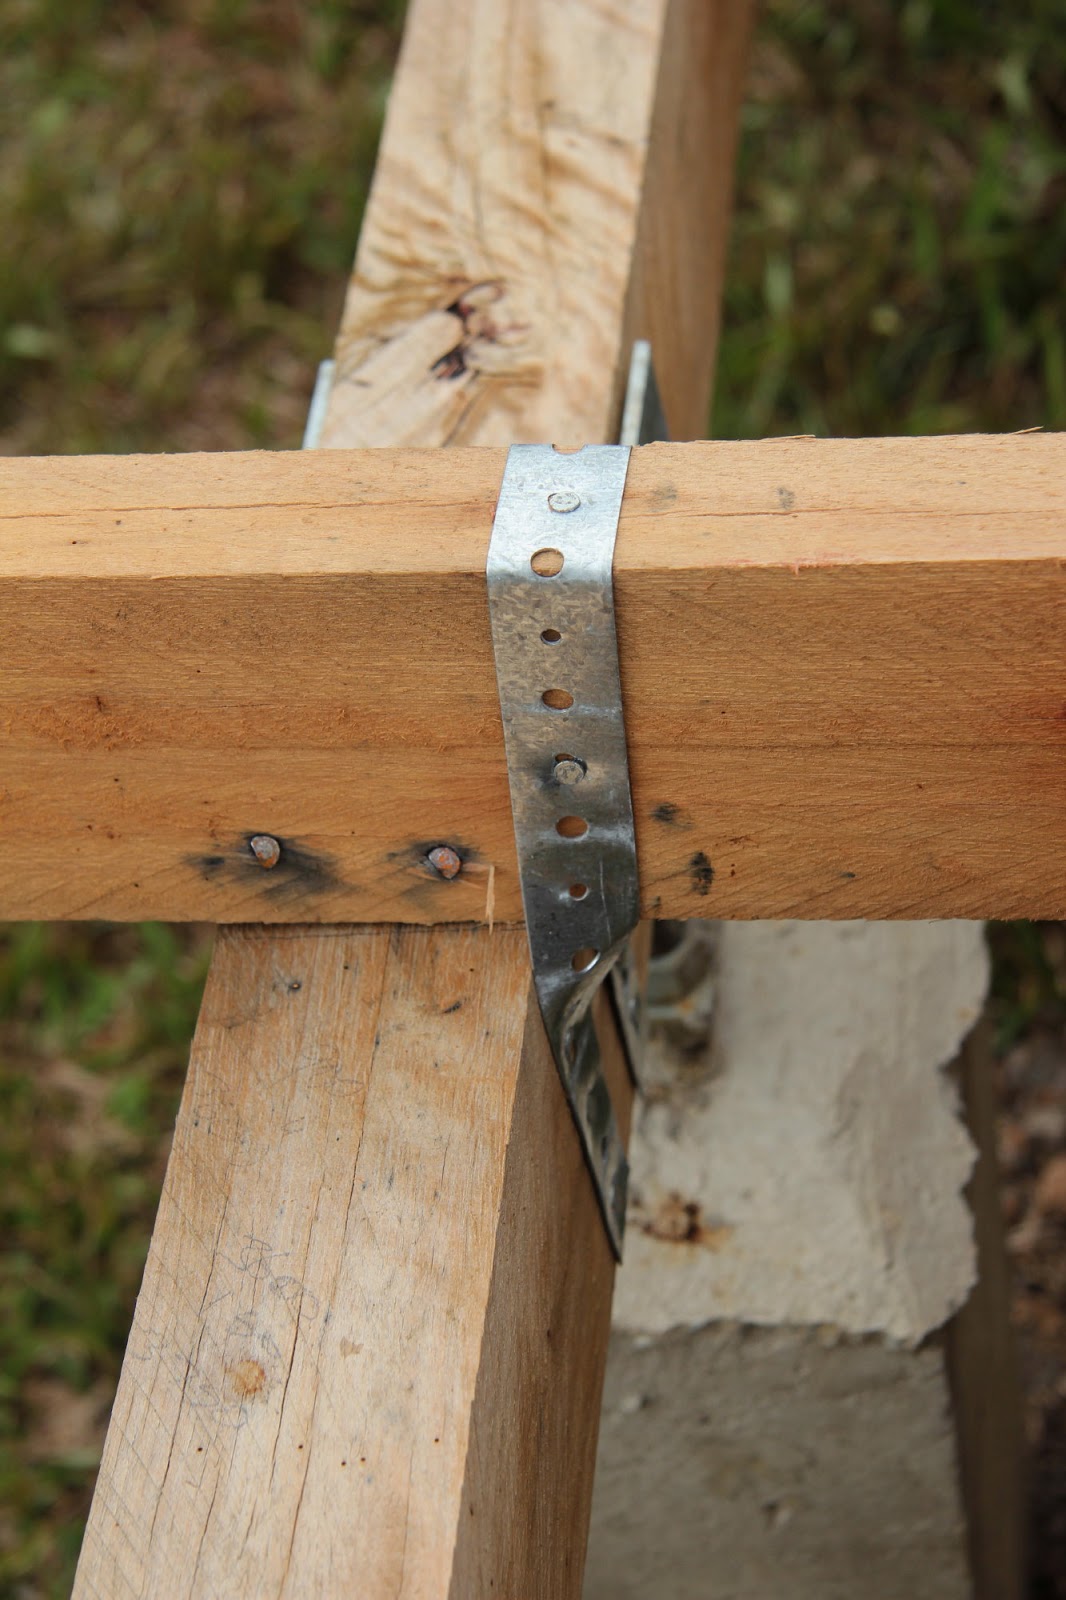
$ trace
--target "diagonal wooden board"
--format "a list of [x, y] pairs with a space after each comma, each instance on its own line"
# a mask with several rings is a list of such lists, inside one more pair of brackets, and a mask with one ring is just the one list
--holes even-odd
[[[164, 1191], [75, 1585], [76, 1596], [334, 1595], [575, 1600], [580, 1588], [614, 1270], [530, 992], [522, 931], [323, 928], [220, 931]], [[632, 0], [617, 9], [582, 3], [415, 0], [339, 348], [342, 371], [323, 442], [356, 445], [363, 389], [382, 443], [510, 439], [547, 417], [556, 442], [611, 436], [631, 337], [652, 333], [671, 424], [680, 435], [703, 432], [730, 192], [734, 130], [750, 7], [690, 0]], [[510, 327], [485, 365], [473, 350], [408, 360], [403, 354], [490, 271]], [[440, 402], [463, 391], [464, 404], [441, 425]], [[620, 1077], [611, 1031], [603, 1028], [608, 1070]], [[504, 249], [521, 219], [520, 248]]]
[[705, 436], [718, 324], [736, 125], [752, 7], [744, 0], [511, 0], [449, 5], [446, 0], [414, 0], [336, 348], [337, 371], [321, 446], [509, 444], [524, 439], [571, 448], [616, 437], [623, 388], [634, 338], [650, 337], [671, 437], [689, 440]]
[[153, 1245], [126, 1358], [80, 1572], [78, 1593], [108, 1595], [445, 1595], [570, 1593], [558, 1563], [580, 1567], [587, 1514], [586, 1462], [593, 1453], [613, 1263], [600, 1243], [601, 1223], [530, 997], [524, 933], [425, 929], [225, 930], [211, 970]]

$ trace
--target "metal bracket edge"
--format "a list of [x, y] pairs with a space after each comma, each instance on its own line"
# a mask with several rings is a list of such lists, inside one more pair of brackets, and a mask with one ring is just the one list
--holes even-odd
[[613, 1249], [620, 1259], [629, 1168], [605, 1080], [590, 1010], [592, 999], [611, 966], [624, 955], [639, 915], [639, 889], [613, 605], [612, 566], [615, 539], [630, 452], [629, 446], [591, 446], [567, 455], [549, 446], [515, 445], [509, 452], [496, 511], [487, 566], [489, 604], [522, 890], [536, 991], [558, 1070], [575, 1119]]

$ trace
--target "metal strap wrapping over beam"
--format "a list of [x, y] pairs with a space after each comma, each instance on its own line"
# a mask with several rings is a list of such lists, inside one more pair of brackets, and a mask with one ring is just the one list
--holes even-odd
[[589, 1010], [593, 995], [623, 948], [639, 917], [639, 888], [613, 605], [612, 570], [614, 546], [630, 451], [624, 446], [592, 446], [564, 455], [547, 446], [515, 445], [509, 451], [493, 527], [487, 566], [489, 602], [523, 901], [538, 1000], [616, 1254], [620, 1255], [625, 1213], [627, 1165], [607, 1089], [600, 1072], [599, 1049]]

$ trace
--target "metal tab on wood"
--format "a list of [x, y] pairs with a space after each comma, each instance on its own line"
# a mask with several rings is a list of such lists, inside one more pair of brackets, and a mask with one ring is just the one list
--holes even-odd
[[651, 342], [640, 338], [634, 342], [628, 375], [618, 442], [625, 446], [640, 446], [650, 443], [667, 441], [670, 435], [655, 374]]
[[523, 900], [537, 996], [558, 1069], [577, 1125], [613, 1247], [620, 1258], [625, 1215], [627, 1162], [600, 1064], [599, 1049], [589, 1010], [592, 998], [614, 963], [622, 956], [639, 916], [639, 888], [613, 605], [612, 560], [630, 451], [627, 446], [592, 446], [564, 455], [549, 446], [517, 445], [509, 451], [492, 533], [487, 568], [489, 602]]

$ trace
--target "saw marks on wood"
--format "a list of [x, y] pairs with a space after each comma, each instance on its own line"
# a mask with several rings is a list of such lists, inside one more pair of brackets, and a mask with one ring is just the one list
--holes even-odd
[[[517, 921], [522, 915], [483, 571], [504, 452], [458, 450], [269, 454], [0, 464], [0, 910], [5, 915], [147, 917], [272, 921]], [[1066, 911], [1066, 810], [1066, 442], [1061, 435], [655, 445], [633, 452], [619, 526], [614, 587], [644, 913], [675, 917], [1056, 916]], [[463, 865], [451, 879], [433, 870], [432, 850], [450, 845]], [[278, 859], [264, 869], [249, 845], [258, 833], [278, 840]], [[562, 641], [550, 669], [566, 671]]]
[[[552, 1578], [553, 1552], [578, 1559], [587, 1522], [596, 1413], [584, 1400], [601, 1385], [614, 1265], [540, 1024], [530, 1015], [528, 956], [523, 931], [338, 929], [223, 929], [211, 968], [159, 1212], [85, 1542], [75, 1596], [250, 1597], [347, 1594], [365, 1596], [577, 1595], [574, 1576]], [[509, 1515], [508, 1483], [525, 1507], [520, 1525]], [[625, 1087], [616, 1048], [608, 1039], [616, 1093]]]
[[499, 1136], [509, 1123], [516, 1076], [498, 1068], [520, 1052], [526, 1012], [527, 962], [520, 934], [500, 934], [489, 965], [487, 936], [338, 929], [329, 932], [231, 930], [220, 935], [202, 1011], [171, 1161], [103, 1465], [78, 1588], [81, 1595], [392, 1594], [444, 1593], [437, 1566], [451, 1557], [455, 1514], [493, 1259], [502, 1167], [493, 1160]]

